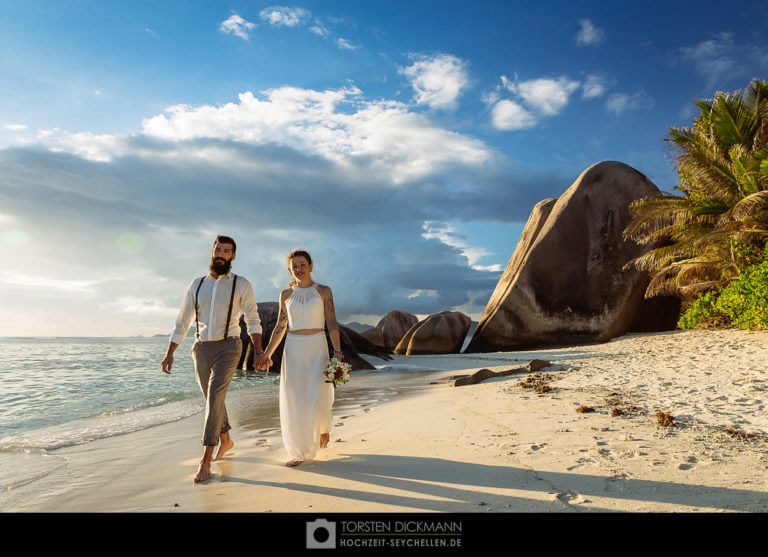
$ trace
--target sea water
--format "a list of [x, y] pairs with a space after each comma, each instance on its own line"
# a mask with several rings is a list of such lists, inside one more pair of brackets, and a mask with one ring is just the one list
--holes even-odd
[[[203, 411], [203, 399], [195, 379], [190, 350], [192, 340], [186, 339], [177, 349], [171, 375], [163, 373], [160, 364], [168, 345], [168, 336], [145, 338], [0, 338], [0, 491], [32, 481], [56, 468], [59, 463], [48, 454], [54, 449], [130, 432], [181, 419]], [[276, 390], [279, 374], [238, 371], [229, 389], [263, 389], [273, 397]]]

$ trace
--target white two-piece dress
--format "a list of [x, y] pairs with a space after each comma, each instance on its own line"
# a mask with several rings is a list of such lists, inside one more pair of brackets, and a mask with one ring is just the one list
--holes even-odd
[[304, 288], [295, 285], [285, 304], [288, 321], [288, 326], [281, 366], [279, 389], [279, 407], [283, 442], [290, 459], [304, 461], [313, 459], [319, 447], [320, 433], [330, 433], [334, 395], [333, 385], [325, 382], [324, 371], [328, 361], [328, 347], [324, 330], [314, 334], [291, 334], [290, 330], [309, 329], [324, 329], [325, 322], [323, 301], [316, 284]]

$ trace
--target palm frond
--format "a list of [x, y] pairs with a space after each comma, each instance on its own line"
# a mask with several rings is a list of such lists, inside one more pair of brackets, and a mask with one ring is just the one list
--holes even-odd
[[674, 150], [680, 182], [676, 188], [683, 196], [662, 195], [637, 201], [630, 206], [632, 216], [624, 231], [624, 238], [647, 247], [646, 252], [627, 263], [626, 267], [648, 272], [651, 278], [645, 295], [669, 295], [690, 296], [724, 285], [738, 277], [742, 268], [763, 257], [763, 249], [768, 238], [768, 82], [753, 80], [745, 90], [716, 94], [713, 99], [693, 101], [700, 112], [691, 127], [671, 127], [666, 140]]

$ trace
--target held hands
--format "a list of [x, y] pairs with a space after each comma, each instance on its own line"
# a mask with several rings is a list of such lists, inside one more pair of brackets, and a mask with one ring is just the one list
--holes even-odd
[[259, 370], [263, 370], [267, 371], [271, 367], [273, 363], [271, 358], [264, 352], [254, 353], [254, 365], [255, 369]]

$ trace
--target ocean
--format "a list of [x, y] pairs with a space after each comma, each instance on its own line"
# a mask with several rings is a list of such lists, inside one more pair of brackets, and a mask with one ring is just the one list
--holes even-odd
[[[30, 482], [49, 473], [62, 464], [49, 453], [59, 448], [126, 433], [185, 418], [203, 410], [203, 400], [195, 380], [190, 351], [192, 341], [188, 338], [178, 347], [171, 376], [162, 372], [160, 366], [169, 338], [163, 337], [145, 338], [0, 338], [0, 491]], [[266, 400], [277, 396], [279, 374], [272, 372], [268, 374], [242, 371], [233, 380], [229, 391], [258, 388]]]

